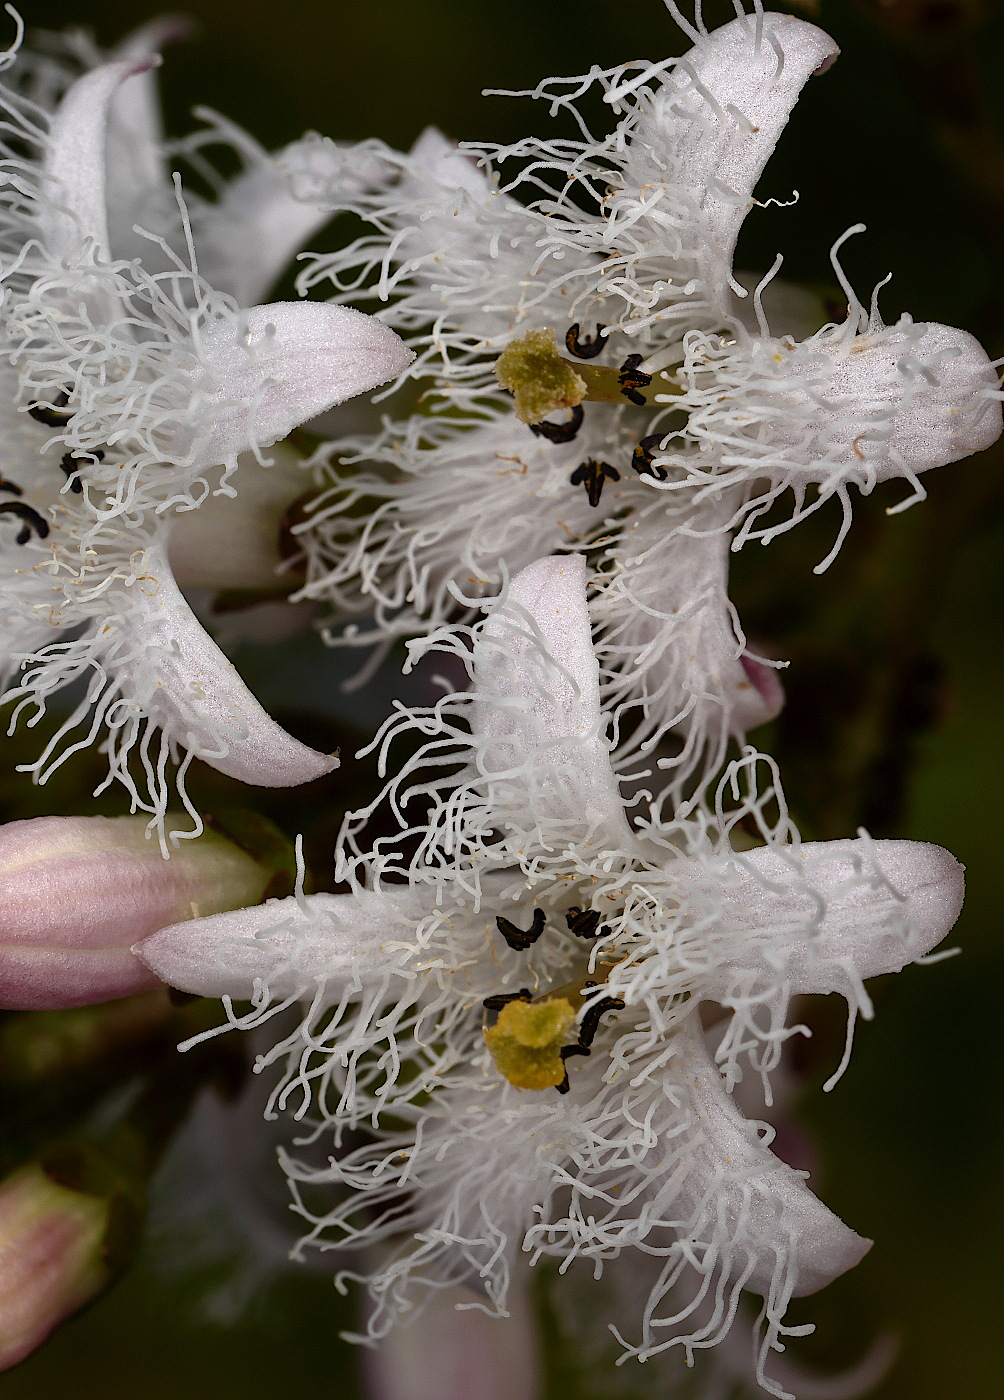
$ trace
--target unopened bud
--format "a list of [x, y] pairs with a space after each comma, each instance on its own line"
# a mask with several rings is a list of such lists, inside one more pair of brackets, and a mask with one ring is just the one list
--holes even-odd
[[24, 1166], [0, 1182], [0, 1370], [6, 1370], [28, 1356], [59, 1323], [97, 1295], [114, 1279], [139, 1231], [140, 1206], [128, 1189], [104, 1178], [89, 1160], [83, 1165], [75, 1160], [67, 1174], [62, 1154], [56, 1153], [51, 1163], [44, 1158]]
[[181, 840], [168, 859], [150, 837], [143, 817], [46, 817], [12, 822], [0, 828], [0, 1006], [13, 1010], [79, 1006], [118, 998], [159, 985], [159, 981], [130, 951], [131, 945], [157, 929], [184, 920], [255, 904], [268, 895], [289, 893], [288, 845], [269, 823], [252, 815], [228, 820], [227, 830], [207, 830], [197, 839]]
[[368, 1400], [535, 1400], [542, 1392], [534, 1317], [522, 1272], [513, 1279], [503, 1314], [489, 1316], [486, 1297], [459, 1285], [436, 1291], [417, 1319], [394, 1328], [378, 1348], [366, 1351], [363, 1362]]

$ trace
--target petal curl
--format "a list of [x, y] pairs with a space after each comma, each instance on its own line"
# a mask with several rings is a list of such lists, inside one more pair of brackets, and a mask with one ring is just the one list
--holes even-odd
[[[608, 230], [637, 238], [636, 222], [653, 258], [666, 263], [669, 276], [696, 279], [701, 287], [682, 290], [688, 320], [706, 315], [714, 322], [731, 316], [734, 302], [732, 292], [744, 294], [731, 269], [738, 230], [752, 205], [754, 188], [808, 76], [824, 70], [839, 53], [831, 38], [812, 25], [783, 14], [761, 14], [739, 18], [702, 37], [692, 50], [673, 63], [667, 79], [652, 93], [640, 92], [639, 117], [623, 158], [624, 196], [614, 198], [608, 212]], [[636, 91], [644, 78], [636, 75], [606, 95], [609, 102], [618, 103]]]
[[[493, 195], [494, 186], [471, 158], [464, 153], [435, 127], [429, 126], [423, 131], [413, 145], [409, 154], [409, 164], [416, 166], [422, 173], [447, 189], [464, 190], [476, 201], [483, 202]], [[421, 194], [421, 187], [415, 175], [409, 170], [403, 175], [403, 186], [417, 197]]]
[[345, 988], [377, 980], [393, 956], [383, 946], [413, 935], [418, 912], [416, 902], [406, 894], [361, 891], [344, 895], [318, 894], [303, 898], [271, 899], [264, 904], [206, 918], [190, 920], [161, 929], [136, 945], [133, 951], [147, 967], [168, 984], [197, 995], [250, 998], [257, 983], [266, 984], [273, 997], [314, 995], [320, 982], [335, 997]]
[[791, 1296], [803, 1296], [817, 1291], [858, 1263], [872, 1245], [840, 1220], [808, 1190], [801, 1175], [791, 1169], [759, 1142], [753, 1125], [745, 1120], [725, 1089], [720, 1074], [710, 1058], [696, 1015], [681, 1034], [680, 1073], [702, 1138], [695, 1149], [690, 1179], [683, 1193], [684, 1208], [702, 1209], [733, 1226], [734, 1250], [752, 1266], [745, 1287], [766, 1296], [776, 1287], [775, 1280], [790, 1272]]
[[[133, 232], [133, 225], [170, 237], [178, 220], [178, 208], [163, 153], [164, 136], [155, 66], [150, 66], [119, 87], [111, 103], [106, 138], [106, 183], [110, 249], [113, 256], [127, 258], [139, 257], [150, 270], [168, 269], [170, 264], [157, 245]], [[191, 36], [194, 25], [183, 17], [167, 15], [153, 20], [132, 32], [110, 52], [112, 61], [139, 62], [156, 57], [163, 47]]]
[[321, 754], [291, 737], [263, 709], [244, 684], [234, 666], [202, 629], [176, 584], [162, 546], [149, 549], [145, 576], [129, 589], [128, 630], [137, 643], [130, 658], [137, 673], [129, 679], [143, 709], [160, 727], [219, 771], [244, 782], [269, 787], [293, 786], [318, 778], [338, 765], [337, 757]]
[[56, 206], [43, 210], [42, 223], [53, 255], [60, 258], [72, 252], [87, 235], [92, 238], [99, 256], [109, 256], [109, 237], [106, 204], [106, 138], [111, 108], [121, 85], [130, 78], [148, 71], [157, 61], [150, 55], [102, 65], [81, 77], [66, 92], [52, 120], [43, 170], [55, 186], [51, 195]]
[[305, 302], [255, 306], [242, 313], [239, 331], [228, 321], [215, 322], [202, 336], [199, 350], [201, 365], [193, 383], [200, 400], [189, 446], [195, 459], [208, 466], [229, 460], [248, 448], [266, 447], [288, 435], [294, 428], [339, 403], [396, 377], [415, 356], [393, 331], [374, 318], [350, 308]]
[[669, 731], [685, 741], [673, 758], [660, 761], [671, 774], [674, 793], [681, 795], [699, 764], [714, 772], [721, 766], [731, 736], [743, 740], [747, 731], [773, 719], [783, 707], [784, 693], [775, 671], [745, 654], [744, 641], [728, 596], [729, 540], [725, 528], [740, 499], [732, 492], [697, 507], [688, 504], [684, 513], [662, 493], [651, 492], [649, 502], [635, 512], [616, 547], [616, 565], [589, 605], [596, 628], [604, 706], [630, 717], [620, 754], [638, 754], [644, 745], [654, 745]]
[[694, 189], [702, 205], [706, 239], [717, 251], [728, 274], [739, 229], [752, 203], [753, 189], [786, 124], [806, 80], [829, 67], [840, 53], [834, 41], [817, 26], [787, 15], [771, 13], [760, 17], [741, 17], [709, 33], [682, 60], [656, 99], [657, 120], [675, 119], [675, 180]]
[[599, 696], [598, 666], [592, 647], [585, 593], [585, 559], [579, 555], [545, 557], [526, 567], [510, 582], [504, 604], [492, 611], [476, 643], [474, 684], [477, 694], [472, 725], [479, 765], [488, 773], [505, 775], [499, 797], [525, 819], [530, 812], [562, 819], [575, 819], [608, 836], [618, 846], [631, 839], [610, 760]]

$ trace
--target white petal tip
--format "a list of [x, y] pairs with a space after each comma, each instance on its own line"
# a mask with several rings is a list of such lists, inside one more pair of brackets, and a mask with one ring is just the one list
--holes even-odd
[[791, 1295], [798, 1297], [811, 1295], [825, 1287], [835, 1279], [856, 1266], [872, 1248], [873, 1241], [857, 1234], [831, 1214], [832, 1222], [840, 1229], [833, 1231], [833, 1238], [825, 1241], [807, 1240], [801, 1242], [796, 1263], [797, 1279]]
[[237, 910], [228, 914], [171, 925], [147, 937], [132, 947], [131, 951], [147, 969], [169, 986], [196, 996], [248, 998], [253, 994], [255, 978], [266, 971], [266, 951], [255, 949], [253, 941], [242, 946], [241, 938], [247, 919], [248, 910]]
[[922, 955], [937, 945], [950, 931], [961, 913], [965, 891], [965, 867], [948, 851], [934, 843], [890, 840], [876, 843], [876, 852], [880, 868], [892, 885], [908, 902], [910, 932], [918, 955]]

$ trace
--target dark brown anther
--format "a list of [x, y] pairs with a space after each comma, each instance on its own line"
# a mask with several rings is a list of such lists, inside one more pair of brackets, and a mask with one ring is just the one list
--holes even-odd
[[517, 1000], [528, 1001], [532, 1000], [532, 994], [529, 988], [522, 988], [514, 993], [496, 994], [483, 999], [483, 1007], [489, 1011], [501, 1011], [505, 1005]]
[[0, 478], [0, 491], [5, 491], [16, 496], [21, 496], [23, 493], [21, 488], [15, 483]]
[[70, 490], [77, 494], [81, 494], [83, 490], [83, 484], [80, 475], [80, 469], [82, 464], [87, 461], [94, 462], [103, 460], [105, 453], [100, 449], [77, 455], [70, 453], [64, 454], [60, 461], [60, 467], [70, 481]]
[[[593, 1003], [585, 1013], [580, 1028], [577, 1042], [561, 1048], [559, 1052], [562, 1063], [575, 1056], [590, 1056], [591, 1048], [601, 1018], [606, 1012], [625, 1008], [625, 1002], [619, 998], [608, 997]], [[555, 1086], [560, 1094], [569, 1092], [570, 1086], [566, 1067], [564, 1079], [559, 1085]], [[589, 988], [593, 983], [585, 983]]]
[[496, 925], [508, 945], [515, 951], [524, 951], [534, 944], [543, 933], [546, 921], [546, 916], [540, 908], [534, 908], [531, 926], [529, 930], [522, 930], [507, 919], [501, 916], [496, 916]]
[[69, 393], [63, 389], [53, 397], [51, 406], [37, 402], [28, 405], [28, 412], [37, 422], [50, 427], [64, 427], [73, 416], [73, 412], [61, 412], [69, 402]]
[[600, 915], [598, 911], [583, 910], [576, 906], [572, 906], [565, 913], [566, 924], [571, 932], [578, 937], [591, 939], [603, 936], [610, 932], [606, 926], [599, 928]]
[[619, 369], [618, 380], [622, 394], [633, 403], [644, 408], [646, 400], [638, 391], [652, 383], [652, 376], [641, 372], [638, 368], [642, 361], [643, 356], [637, 352], [628, 356]]
[[621, 998], [607, 997], [591, 1004], [585, 1013], [580, 1028], [578, 1041], [579, 1046], [587, 1048], [591, 1046], [599, 1025], [600, 1020], [606, 1012], [625, 1008], [625, 1003]]
[[565, 344], [569, 353], [580, 359], [592, 359], [599, 355], [605, 347], [606, 339], [601, 335], [606, 326], [602, 323], [597, 324], [596, 331], [592, 337], [580, 337], [580, 323], [576, 323], [567, 330], [565, 337]]
[[599, 504], [605, 480], [609, 478], [616, 481], [620, 480], [620, 473], [608, 463], [590, 458], [578, 467], [571, 475], [569, 479], [573, 486], [581, 484], [585, 486], [589, 504], [594, 507]]
[[23, 524], [16, 537], [17, 545], [23, 545], [29, 542], [33, 530], [42, 540], [49, 535], [49, 524], [34, 508], [20, 501], [0, 503], [0, 513], [11, 514], [22, 520]]
[[658, 480], [665, 480], [668, 474], [664, 468], [653, 464], [653, 455], [660, 450], [665, 434], [653, 434], [642, 439], [634, 451], [632, 458], [631, 465], [634, 471], [641, 475], [649, 475]]
[[584, 420], [584, 411], [581, 405], [577, 405], [570, 410], [570, 416], [564, 423], [551, 423], [546, 421], [529, 425], [531, 432], [555, 444], [566, 443], [572, 441], [578, 433]]

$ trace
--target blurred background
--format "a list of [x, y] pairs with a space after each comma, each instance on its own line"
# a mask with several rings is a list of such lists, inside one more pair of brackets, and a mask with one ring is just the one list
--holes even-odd
[[[998, 848], [1004, 748], [1000, 725], [1004, 628], [1004, 449], [926, 476], [929, 501], [899, 517], [884, 513], [905, 491], [894, 482], [856, 505], [856, 524], [836, 564], [819, 578], [811, 566], [826, 554], [837, 521], [823, 512], [765, 552], [751, 545], [736, 559], [733, 594], [748, 631], [775, 655], [791, 659], [784, 716], [754, 740], [779, 757], [795, 816], [806, 836], [907, 836], [945, 844], [968, 866], [968, 900], [955, 937], [963, 955], [875, 985], [876, 1020], [860, 1029], [851, 1068], [830, 1096], [816, 1092], [839, 1058], [844, 1025], [839, 1004], [806, 1008], [815, 1036], [802, 1060], [808, 1088], [802, 1119], [820, 1144], [821, 1168], [813, 1183], [830, 1207], [877, 1244], [859, 1268], [796, 1310], [819, 1327], [796, 1351], [822, 1367], [846, 1366], [882, 1331], [900, 1335], [900, 1358], [875, 1393], [882, 1400], [937, 1400], [998, 1394], [1004, 1380], [1004, 1330], [1000, 1327], [1004, 1216], [999, 1207], [1004, 1120], [998, 1052], [1004, 978], [1000, 928], [1004, 870]], [[828, 248], [851, 223], [868, 225], [841, 255], [862, 299], [891, 270], [881, 305], [888, 322], [903, 312], [971, 329], [996, 357], [1004, 350], [1004, 8], [992, 0], [826, 0], [796, 12], [826, 27], [844, 51], [833, 71], [809, 83], [757, 193], [799, 203], [749, 214], [736, 266], [762, 272], [783, 251], [785, 276], [816, 285], [830, 281]], [[458, 139], [506, 140], [550, 127], [544, 104], [482, 95], [482, 88], [529, 88], [542, 78], [686, 48], [660, 0], [369, 0], [364, 6], [341, 0], [192, 0], [198, 35], [167, 53], [161, 83], [171, 135], [192, 129], [191, 106], [211, 104], [274, 148], [312, 128], [340, 140], [377, 136], [405, 148], [429, 122]], [[356, 1395], [357, 1355], [337, 1337], [355, 1316], [324, 1273], [245, 1264], [222, 1201], [187, 1223], [177, 1205], [216, 1169], [199, 1151], [224, 1129], [203, 1102], [183, 1153], [167, 1154], [138, 1261], [116, 1286], [0, 1381], [0, 1400], [37, 1400], [71, 1390], [78, 1400], [253, 1399]], [[387, 707], [397, 681], [390, 666], [361, 698], [339, 692], [340, 665], [309, 636], [286, 653], [246, 646], [235, 658], [271, 710], [311, 744], [349, 754]], [[341, 817], [373, 780], [367, 765], [351, 763], [308, 791], [250, 795], [205, 769], [189, 786], [199, 804], [252, 802], [292, 835], [301, 829], [321, 871]], [[97, 809], [87, 799], [97, 768], [84, 756], [40, 790], [12, 771], [25, 741], [12, 739], [0, 770], [0, 818], [119, 809], [113, 796]], [[106, 45], [163, 8], [134, 0], [24, 0], [29, 28], [87, 27]], [[603, 1375], [578, 1373], [557, 1339], [547, 1347], [551, 1394], [592, 1399], [607, 1393]], [[31, 1137], [8, 1097], [4, 1163], [13, 1162]], [[649, 1397], [644, 1369], [618, 1374], [619, 1393]], [[732, 17], [732, 6], [706, 7], [708, 26]], [[269, 1155], [264, 1137], [246, 1150]]]

